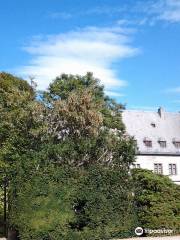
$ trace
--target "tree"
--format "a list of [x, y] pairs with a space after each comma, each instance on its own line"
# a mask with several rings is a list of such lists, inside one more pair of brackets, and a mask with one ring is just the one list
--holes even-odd
[[160, 175], [155, 174], [148, 170], [134, 169], [132, 173], [133, 173], [133, 178], [135, 185], [135, 204], [140, 226], [147, 229], [172, 229], [174, 234], [178, 234], [180, 229], [180, 187], [172, 182], [168, 177]]
[[54, 158], [59, 164], [69, 160], [75, 165], [86, 165], [99, 162], [103, 163], [107, 165], [112, 165], [116, 164], [129, 170], [129, 166], [134, 160], [134, 153], [135, 149], [131, 138], [125, 139], [125, 129], [121, 117], [123, 106], [104, 95], [104, 88], [100, 85], [98, 80], [94, 78], [91, 72], [84, 76], [75, 75], [77, 76], [63, 74], [54, 81], [43, 95], [43, 102], [49, 107], [47, 115], [47, 124], [49, 124], [48, 132], [51, 139], [54, 144], [55, 152], [51, 147], [51, 157], [54, 153]]
[[6, 73], [0, 73], [0, 145], [1, 149], [0, 154], [1, 163], [2, 167], [8, 167], [12, 166], [15, 161], [15, 156], [37, 148], [37, 142], [41, 138], [38, 136], [38, 131], [36, 131], [41, 124], [37, 125], [39, 124], [41, 119], [37, 119], [38, 115], [37, 114], [42, 111], [42, 106], [39, 102], [35, 100], [35, 92], [31, 86], [25, 81], [21, 79]]
[[[63, 74], [52, 83], [47, 91], [42, 93], [40, 100], [35, 99], [36, 91], [24, 81], [16, 78], [17, 82], [13, 85], [10, 80], [13, 76], [5, 74], [6, 80], [12, 86], [12, 93], [4, 88], [5, 96], [2, 101], [6, 101], [8, 105], [2, 105], [2, 112], [8, 120], [9, 131], [2, 137], [3, 147], [0, 154], [4, 162], [11, 169], [11, 186], [9, 190], [10, 200], [10, 224], [18, 229], [22, 239], [45, 239], [90, 239], [94, 238], [99, 239], [130, 234], [129, 228], [133, 225], [132, 216], [132, 183], [130, 173], [130, 164], [134, 161], [135, 147], [131, 138], [126, 137], [124, 126], [121, 119], [122, 105], [105, 96], [103, 88], [90, 72], [84, 76]], [[12, 94], [16, 102], [11, 103], [9, 109], [9, 99]], [[125, 227], [124, 222], [129, 219], [128, 226]], [[3, 124], [0, 131], [4, 132], [5, 128]], [[51, 208], [53, 217], [49, 212]]]
[[0, 167], [2, 172], [0, 177], [4, 179], [5, 175], [9, 182], [8, 191], [8, 196], [9, 220], [11, 220], [11, 213], [13, 208], [16, 201], [17, 193], [18, 189], [23, 181], [27, 178], [28, 174], [31, 174], [36, 168], [38, 163], [32, 161], [32, 157], [37, 150], [40, 146], [41, 138], [44, 125], [42, 124], [43, 120], [39, 116], [39, 112], [42, 112], [43, 105], [36, 101], [35, 96], [35, 90], [25, 81], [17, 77], [15, 77], [10, 74], [2, 72], [0, 75]]
[[122, 237], [133, 236], [134, 227], [135, 228], [131, 189], [132, 187], [130, 183], [124, 182], [124, 175], [120, 171], [93, 165], [89, 170], [73, 168], [69, 166], [53, 167], [53, 169], [51, 164], [51, 168], [48, 167], [45, 171], [36, 172], [33, 177], [24, 182], [19, 192], [13, 219], [17, 225], [20, 233], [21, 239], [26, 240], [30, 238], [36, 240], [48, 239], [49, 240], [53, 239], [74, 240], [108, 239]]

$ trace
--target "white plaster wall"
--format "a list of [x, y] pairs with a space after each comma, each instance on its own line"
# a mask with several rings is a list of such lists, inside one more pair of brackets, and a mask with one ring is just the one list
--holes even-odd
[[[161, 163], [163, 166], [163, 174], [168, 176], [175, 182], [176, 183], [180, 185], [180, 156], [152, 156], [148, 155], [144, 156], [142, 155], [140, 155], [136, 157], [136, 162], [134, 163], [140, 164], [140, 167], [144, 169], [153, 170], [154, 172], [154, 164], [157, 163]], [[169, 164], [176, 164], [177, 168], [177, 175], [171, 175], [169, 176], [169, 168]]]

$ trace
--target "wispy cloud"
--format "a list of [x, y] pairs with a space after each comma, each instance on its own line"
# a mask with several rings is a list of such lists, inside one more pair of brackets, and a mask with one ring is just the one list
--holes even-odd
[[180, 23], [180, 0], [149, 0], [143, 1], [145, 0], [140, 0], [138, 1], [134, 1], [134, 4], [132, 4], [132, 8], [127, 10], [126, 13], [126, 18], [122, 19], [119, 20], [119, 23], [125, 25], [150, 25], [152, 26], [159, 22], [176, 23]]
[[144, 12], [148, 15], [150, 20], [154, 22], [161, 21], [165, 21], [171, 23], [180, 23], [180, 1], [178, 0], [149, 0], [151, 1], [147, 1], [144, 5], [142, 1], [138, 2], [142, 4], [143, 5], [138, 4], [139, 8], [139, 10]]
[[[101, 5], [91, 8], [89, 8], [83, 11], [81, 10], [75, 12], [74, 10], [67, 12], [53, 12], [48, 15], [53, 19], [58, 19], [60, 18], [64, 20], [79, 16], [83, 17], [92, 15], [98, 17], [96, 16], [104, 15], [106, 18], [111, 17], [117, 18], [116, 22], [120, 25], [126, 26], [133, 25], [139, 26], [140, 25], [155, 25], [158, 21], [163, 21], [171, 23], [180, 23], [180, 0], [138, 0], [131, 3], [131, 9], [128, 4], [124, 2], [115, 6], [108, 5], [104, 5], [100, 4]], [[119, 21], [118, 19], [119, 16]]]
[[97, 7], [91, 9], [91, 8], [86, 10], [84, 13], [85, 14], [89, 14], [89, 15], [93, 14], [98, 15], [107, 15], [111, 16], [115, 14], [120, 14], [124, 13], [128, 11], [128, 5], [124, 4], [119, 4], [118, 6], [106, 5], [97, 6]]
[[129, 30], [121, 27], [108, 28], [86, 27], [88, 28], [79, 29], [61, 34], [57, 35], [45, 36], [41, 38], [34, 38], [31, 43], [22, 49], [32, 56], [30, 63], [24, 66], [20, 66], [15, 72], [24, 77], [31, 75], [35, 76], [39, 89], [45, 89], [53, 78], [62, 73], [85, 74], [88, 70], [94, 73], [95, 77], [101, 79], [106, 88], [106, 90], [113, 91], [119, 87], [125, 86], [127, 83], [118, 77], [117, 70], [113, 66], [114, 63], [122, 59], [136, 55], [140, 50], [132, 46], [131, 39], [131, 34]]
[[165, 90], [166, 93], [175, 93], [179, 94], [180, 92], [180, 87], [176, 87], [174, 88], [170, 88]]
[[180, 22], [180, 1], [178, 0], [158, 0], [160, 1], [155, 1], [153, 5], [152, 6], [152, 11], [157, 14], [157, 19], [166, 21], [174, 23], [176, 22]]
[[131, 3], [131, 8], [129, 8], [129, 6], [124, 3], [120, 5], [112, 7], [113, 6], [103, 6], [97, 7], [94, 9], [90, 9], [85, 12], [87, 14], [102, 14], [106, 15], [119, 17], [118, 23], [121, 25], [155, 25], [158, 21], [163, 21], [171, 23], [180, 23], [180, 0], [145, 0], [147, 1], [142, 0], [134, 1], [134, 3]]
[[128, 10], [128, 5], [124, 4], [122, 4], [117, 6], [107, 5], [100, 5], [95, 7], [78, 10], [72, 9], [68, 12], [58, 11], [52, 12], [47, 16], [53, 19], [60, 19], [58, 18], [65, 19], [69, 19], [75, 17], [95, 16], [97, 16], [95, 17], [103, 15], [107, 17], [109, 16], [110, 17], [119, 15], [123, 13], [123, 14], [127, 12]]
[[65, 20], [72, 18], [73, 15], [69, 12], [53, 12], [49, 14], [49, 17], [53, 19], [60, 19], [58, 18]]
[[173, 100], [172, 103], [180, 104], [180, 99], [176, 100]]
[[121, 93], [114, 91], [105, 91], [105, 92], [108, 96], [115, 97], [124, 97], [125, 95]]

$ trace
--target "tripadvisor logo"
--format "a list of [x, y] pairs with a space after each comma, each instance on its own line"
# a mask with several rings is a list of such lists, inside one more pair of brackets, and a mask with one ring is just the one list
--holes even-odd
[[145, 229], [147, 228], [143, 229], [142, 227], [137, 227], [135, 230], [135, 234], [138, 236], [142, 236], [144, 234], [149, 234], [147, 235], [152, 234], [172, 234], [174, 231], [171, 229]]
[[143, 228], [139, 227], [138, 226], [135, 230], [135, 234], [138, 236], [139, 236], [143, 235], [144, 231]]

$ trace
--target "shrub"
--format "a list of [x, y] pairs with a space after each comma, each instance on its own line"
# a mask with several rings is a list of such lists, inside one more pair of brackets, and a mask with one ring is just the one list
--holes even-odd
[[135, 204], [138, 217], [139, 221], [141, 227], [151, 229], [172, 229], [175, 233], [180, 233], [180, 187], [172, 182], [168, 177], [160, 175], [155, 174], [148, 170], [134, 169], [133, 172], [133, 177], [135, 184]]
[[19, 230], [21, 239], [26, 240], [32, 239], [35, 240], [67, 240], [69, 239], [74, 240], [85, 239], [89, 240], [100, 239], [108, 239], [113, 237], [128, 236], [132, 235], [132, 231], [134, 227], [132, 204], [131, 186], [124, 183], [123, 178], [128, 177], [126, 173], [122, 173], [114, 169], [108, 169], [95, 166], [87, 170], [61, 167], [61, 168], [49, 170], [46, 174], [44, 172], [35, 176], [22, 185], [21, 190], [17, 196], [17, 200], [14, 205], [14, 211], [11, 217], [13, 225]]
[[1, 187], [0, 188], [0, 237], [3, 233], [3, 191]]

